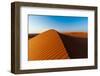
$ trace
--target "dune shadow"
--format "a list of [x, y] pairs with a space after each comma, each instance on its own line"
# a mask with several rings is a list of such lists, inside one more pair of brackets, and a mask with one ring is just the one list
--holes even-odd
[[89, 39], [85, 38], [81, 38], [72, 36], [66, 35], [59, 33], [58, 33], [63, 42], [67, 52], [68, 52], [69, 55], [71, 59], [80, 58], [87, 58], [88, 56], [88, 41], [87, 40]]

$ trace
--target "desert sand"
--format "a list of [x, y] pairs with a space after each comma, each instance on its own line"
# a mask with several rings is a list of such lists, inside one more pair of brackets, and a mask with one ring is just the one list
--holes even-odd
[[69, 59], [70, 58], [66, 49], [65, 48], [63, 43], [57, 31], [53, 30], [49, 30], [47, 31], [42, 33], [36, 36], [29, 39], [28, 42], [29, 43], [28, 46], [29, 44], [28, 48], [29, 46], [28, 51], [28, 60], [46, 60], [61, 59]]
[[68, 32], [60, 33], [55, 30], [51, 30], [53, 29], [49, 30], [40, 34], [29, 34], [29, 38], [28, 43], [29, 43], [28, 54], [28, 60], [46, 60], [61, 59], [70, 59], [68, 58], [72, 59], [83, 58], [87, 58], [88, 56], [88, 36], [87, 32]]

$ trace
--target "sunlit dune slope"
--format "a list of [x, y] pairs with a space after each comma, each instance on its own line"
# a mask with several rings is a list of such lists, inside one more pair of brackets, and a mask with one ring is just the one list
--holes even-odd
[[29, 46], [28, 51], [29, 49], [28, 54], [28, 60], [46, 60], [61, 59], [68, 59], [69, 57], [67, 52], [65, 48], [64, 47], [63, 43], [60, 37], [56, 31], [54, 30], [49, 30], [47, 31], [42, 33], [30, 39], [29, 39], [28, 43], [29, 41], [29, 45], [28, 48]]

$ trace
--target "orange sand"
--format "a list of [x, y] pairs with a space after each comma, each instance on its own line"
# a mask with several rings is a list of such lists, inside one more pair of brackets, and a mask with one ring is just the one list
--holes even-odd
[[28, 60], [46, 60], [61, 59], [68, 59], [69, 57], [69, 56], [65, 48], [64, 47], [63, 43], [57, 32], [54, 30], [49, 30], [47, 31], [42, 33], [28, 40], [29, 45], [28, 48], [29, 46], [28, 51]]

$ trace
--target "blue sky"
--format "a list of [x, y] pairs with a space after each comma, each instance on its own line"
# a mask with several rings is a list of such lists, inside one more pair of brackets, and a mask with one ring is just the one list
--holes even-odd
[[29, 15], [29, 21], [28, 19], [29, 23], [28, 21], [29, 29], [29, 33], [40, 33], [46, 31], [50, 29], [54, 29], [58, 31], [59, 32], [87, 32], [88, 30], [88, 17], [82, 17], [68, 16], [51, 16], [37, 15]]

